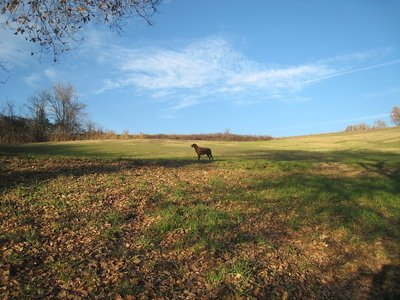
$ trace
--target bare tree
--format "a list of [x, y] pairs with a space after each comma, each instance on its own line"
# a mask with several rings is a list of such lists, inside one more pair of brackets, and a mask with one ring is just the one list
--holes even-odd
[[387, 125], [386, 121], [382, 120], [376, 120], [373, 125], [372, 127], [373, 129], [386, 128], [387, 126]]
[[370, 129], [370, 126], [365, 123], [358, 123], [360, 124], [350, 125], [347, 126], [345, 131], [348, 132], [355, 131], [366, 130]]
[[97, 139], [101, 137], [104, 133], [104, 131], [101, 127], [101, 126], [97, 124], [89, 117], [90, 118], [86, 118], [84, 126], [85, 136], [86, 139]]
[[50, 116], [52, 117], [55, 127], [57, 133], [64, 134], [75, 134], [81, 132], [83, 125], [83, 120], [85, 115], [83, 110], [84, 110], [86, 106], [78, 101], [78, 98], [72, 85], [69, 84], [67, 85], [58, 84], [53, 87], [54, 94], [50, 99]]
[[400, 107], [395, 106], [392, 108], [391, 115], [391, 122], [397, 126], [400, 126]]
[[0, 3], [0, 15], [4, 15], [2, 25], [13, 30], [15, 34], [19, 34], [24, 36], [26, 40], [40, 45], [41, 51], [49, 50], [53, 52], [55, 61], [59, 54], [70, 49], [72, 44], [80, 39], [78, 34], [85, 25], [93, 21], [106, 24], [120, 32], [126, 18], [135, 16], [142, 19], [151, 24], [151, 17], [153, 16], [162, 0], [54, 0], [2, 0]]
[[5, 104], [3, 105], [1, 115], [6, 117], [13, 118], [16, 116], [16, 106], [15, 102], [11, 100], [7, 100]]
[[0, 114], [0, 143], [6, 143], [10, 144], [14, 143], [29, 142], [31, 141], [31, 137], [29, 125], [29, 120], [20, 116], [18, 116], [16, 112], [15, 103], [11, 101], [7, 101]]
[[32, 130], [33, 140], [39, 142], [46, 141], [49, 133], [50, 125], [48, 117], [48, 112], [47, 112], [52, 96], [50, 92], [46, 90], [38, 91], [37, 94], [29, 99], [27, 107], [29, 112], [29, 116], [31, 120], [32, 126]]

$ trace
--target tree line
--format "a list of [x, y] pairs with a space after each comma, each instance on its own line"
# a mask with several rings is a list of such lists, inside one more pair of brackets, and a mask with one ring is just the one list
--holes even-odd
[[204, 140], [249, 141], [272, 140], [271, 136], [240, 135], [231, 133], [228, 129], [222, 133], [200, 134], [147, 134], [143, 133], [135, 134], [130, 134], [126, 129], [122, 134], [118, 134], [110, 130], [105, 130], [93, 122], [85, 111], [86, 105], [80, 102], [73, 86], [69, 84], [59, 84], [54, 85], [51, 89], [44, 89], [36, 92], [33, 96], [29, 98], [26, 105], [17, 112], [17, 108], [13, 102], [7, 102], [0, 112], [0, 143], [5, 144], [10, 144], [55, 141], [63, 141], [93, 139], [166, 139], [189, 140]]
[[[370, 125], [364, 122], [357, 124], [348, 125], [345, 130], [347, 132], [358, 131], [374, 129], [379, 129], [388, 127], [386, 121], [382, 120], [377, 120], [371, 125]], [[391, 114], [390, 112], [391, 122], [396, 126], [400, 126], [400, 107], [394, 106], [392, 109]]]
[[28, 99], [28, 103], [23, 107], [22, 112], [17, 112], [14, 102], [7, 102], [0, 112], [0, 143], [12, 144], [17, 143], [40, 142], [50, 141], [71, 140], [87, 138], [95, 138], [100, 135], [104, 135], [110, 133], [102, 130], [91, 120], [85, 111], [86, 106], [78, 100], [77, 94], [73, 86], [69, 84], [56, 84], [50, 89], [44, 89], [39, 91], [34, 95]]
[[[19, 113], [12, 102], [7, 102], [0, 112], [0, 143], [9, 144], [54, 141], [62, 141], [92, 139], [113, 139], [118, 138], [127, 139], [131, 138], [150, 139], [207, 140], [251, 141], [272, 140], [271, 136], [240, 135], [231, 133], [227, 129], [224, 133], [180, 135], [178, 134], [147, 134], [143, 133], [135, 134], [130, 134], [127, 130], [120, 135], [110, 130], [104, 130], [93, 122], [85, 111], [86, 105], [79, 101], [77, 93], [72, 85], [58, 83], [50, 89], [44, 89], [36, 92], [36, 94], [29, 98], [27, 103]], [[382, 120], [376, 120], [372, 126], [365, 123], [352, 125], [348, 125], [345, 130], [347, 132], [383, 128], [387, 128], [387, 123]], [[397, 126], [400, 126], [400, 107], [394, 106], [390, 114], [391, 118], [391, 122]]]
[[195, 134], [148, 134], [142, 133], [130, 135], [125, 131], [123, 135], [119, 136], [121, 138], [149, 139], [163, 139], [186, 140], [195, 140], [200, 141], [198, 140], [217, 141], [268, 141], [273, 139], [273, 137], [266, 135], [247, 135], [231, 133], [227, 130], [222, 133]]

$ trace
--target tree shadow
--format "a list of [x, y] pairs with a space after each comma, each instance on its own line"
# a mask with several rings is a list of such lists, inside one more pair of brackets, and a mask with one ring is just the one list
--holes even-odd
[[[400, 212], [398, 207], [389, 203], [399, 199], [400, 193], [398, 176], [396, 172], [383, 172], [377, 167], [367, 165], [366, 171], [381, 173], [384, 177], [374, 176], [373, 174], [354, 177], [343, 175], [292, 174], [272, 179], [260, 179], [256, 182], [248, 186], [247, 190], [237, 197], [248, 201], [246, 194], [258, 194], [269, 191], [275, 191], [272, 198], [255, 200], [274, 216], [286, 218], [286, 222], [281, 224], [281, 228], [291, 229], [304, 228], [314, 228], [320, 224], [324, 224], [333, 231], [339, 229], [344, 228], [360, 241], [372, 244], [379, 240], [386, 252], [397, 261], [398, 257], [397, 249], [400, 244]], [[335, 244], [335, 240], [328, 238], [327, 243], [333, 243], [331, 247], [339, 247], [337, 251], [338, 256], [330, 257], [331, 262], [321, 267], [318, 273], [308, 273], [301, 279], [289, 276], [285, 273], [271, 272], [270, 284], [264, 287], [262, 291], [262, 296], [268, 298], [277, 291], [286, 291], [293, 298], [331, 298], [346, 299], [350, 298], [371, 299], [399, 299], [400, 270], [398, 265], [383, 266], [379, 273], [371, 270], [358, 270], [354, 276], [337, 278], [334, 282], [328, 283], [321, 281], [318, 275], [333, 273], [342, 267], [360, 258], [361, 253], [348, 253]], [[248, 242], [257, 242], [263, 235], [242, 232], [241, 240]], [[293, 243], [293, 239], [283, 237], [275, 236], [272, 242], [279, 246]], [[383, 198], [390, 213], [381, 208], [379, 202]], [[372, 281], [372, 289], [367, 285], [363, 286], [362, 282]], [[231, 192], [237, 195], [239, 189]], [[282, 293], [277, 293], [276, 297], [281, 297]], [[286, 194], [282, 191], [293, 191]]]
[[384, 265], [378, 273], [374, 274], [372, 282], [373, 286], [369, 295], [370, 299], [387, 299], [389, 300], [400, 299], [400, 265], [388, 264], [390, 265]]
[[[288, 162], [318, 163], [333, 162], [351, 163], [360, 167], [367, 172], [361, 176], [352, 177], [342, 173], [331, 175], [290, 172], [271, 178], [260, 178], [256, 181], [252, 181], [246, 188], [223, 186], [220, 192], [244, 201], [258, 201], [259, 207], [281, 220], [265, 221], [264, 228], [243, 228], [235, 223], [221, 226], [217, 234], [204, 230], [184, 240], [184, 247], [190, 247], [197, 243], [197, 236], [204, 235], [207, 245], [218, 250], [216, 256], [222, 256], [227, 253], [229, 258], [238, 258], [243, 245], [259, 244], [267, 250], [269, 246], [280, 249], [270, 250], [277, 255], [272, 259], [265, 256], [264, 251], [250, 261], [258, 272], [267, 272], [267, 284], [261, 287], [257, 297], [261, 299], [273, 296], [280, 298], [289, 296], [295, 298], [347, 298], [357, 295], [359, 287], [358, 280], [362, 277], [372, 278], [372, 289], [364, 294], [372, 299], [398, 299], [399, 266], [395, 264], [385, 266], [377, 273], [360, 270], [355, 278], [339, 278], [335, 283], [324, 283], [317, 275], [332, 272], [356, 258], [357, 253], [352, 253], [345, 256], [335, 257], [318, 272], [306, 272], [296, 265], [296, 260], [291, 261], [293, 265], [281, 261], [287, 258], [278, 251], [294, 251], [294, 256], [308, 254], [299, 252], [288, 232], [299, 227], [311, 227], [324, 222], [332, 230], [344, 227], [360, 239], [367, 242], [372, 241], [379, 237], [383, 238], [384, 247], [390, 252], [390, 245], [385, 245], [385, 239], [399, 244], [400, 240], [398, 212], [396, 207], [390, 207], [391, 214], [383, 213], [379, 206], [360, 203], [359, 199], [373, 202], [383, 196], [394, 200], [400, 194], [398, 162], [400, 158], [399, 154], [369, 151], [332, 151], [328, 152], [298, 151], [272, 151], [254, 152], [248, 151], [242, 156], [232, 156], [234, 160], [243, 159], [247, 162], [262, 161], [275, 163]], [[13, 155], [0, 158], [0, 193], [21, 184], [30, 187], [58, 177], [69, 176], [77, 177], [95, 174], [111, 174], [126, 170], [141, 168], [158, 167], [176, 169], [192, 166], [203, 168], [213, 168], [214, 164], [208, 160], [186, 159], [100, 159], [95, 152], [92, 157], [75, 158], [73, 153], [70, 158], [48, 157], [46, 162], [50, 167], [30, 168], [31, 165], [40, 165], [43, 158], [27, 157], [21, 170], [14, 170], [12, 166]], [[179, 261], [171, 260], [171, 265], [161, 264], [164, 260], [160, 258], [160, 266], [153, 267], [157, 272], [148, 277], [157, 286], [161, 277], [157, 276], [166, 270], [174, 268]], [[257, 220], [258, 214], [254, 212], [245, 216], [247, 223]], [[273, 196], [255, 199], [254, 195], [261, 195], [268, 191], [276, 191]], [[271, 265], [278, 262], [288, 269], [274, 270]], [[224, 293], [235, 295], [236, 291], [228, 286]], [[59, 154], [69, 150], [60, 148]], [[225, 238], [223, 230], [230, 233]], [[228, 162], [230, 158], [216, 162]], [[182, 275], [176, 272], [177, 279]], [[194, 255], [192, 263], [196, 263]]]
[[[262, 179], [250, 186], [246, 192], [253, 191], [257, 193], [270, 190], [276, 191], [275, 199], [266, 198], [261, 205], [275, 213], [283, 213], [281, 209], [283, 204], [292, 214], [291, 221], [294, 227], [304, 225], [314, 225], [322, 222], [328, 225], [333, 229], [344, 227], [354, 233], [365, 241], [371, 241], [379, 237], [387, 238], [400, 243], [400, 222], [398, 218], [400, 211], [394, 204], [389, 204], [390, 214], [385, 213], [376, 202], [383, 197], [390, 202], [400, 196], [400, 190], [397, 177], [379, 178], [366, 176], [358, 177], [332, 176], [301, 174], [295, 174], [273, 179]], [[278, 201], [277, 209], [273, 204]], [[287, 194], [286, 191], [294, 191]]]
[[379, 162], [383, 163], [393, 161], [400, 161], [400, 154], [391, 152], [362, 149], [358, 150], [335, 150], [323, 151], [289, 150], [243, 150], [230, 156], [234, 158], [246, 159], [267, 160], [278, 162], [281, 161], [290, 161], [315, 162], [357, 162], [362, 161]]
[[[77, 177], [96, 174], [109, 174], [119, 172], [118, 171], [147, 167], [181, 168], [186, 166], [195, 165], [206, 167], [211, 167], [213, 162], [208, 160], [186, 159], [115, 159], [111, 160], [107, 159], [89, 158], [58, 157], [50, 156], [47, 159], [34, 157], [24, 157], [25, 163], [32, 162], [32, 168], [24, 166], [23, 170], [15, 170], [10, 166], [12, 162], [11, 156], [4, 156], [0, 158], [1, 165], [0, 168], [0, 191], [22, 184], [26, 186], [37, 185], [48, 180], [55, 179], [61, 176], [73, 176]], [[50, 161], [50, 167], [41, 169], [33, 166], [41, 163], [44, 159], [48, 165]]]

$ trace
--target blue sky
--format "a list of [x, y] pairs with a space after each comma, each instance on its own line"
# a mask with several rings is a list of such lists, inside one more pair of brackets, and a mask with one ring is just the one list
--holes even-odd
[[376, 120], [384, 120], [391, 126], [389, 114], [393, 106], [400, 106], [400, 1], [378, 0], [314, 0], [292, 1], [285, 0], [255, 1], [234, 0], [230, 1], [171, 0], [163, 2], [154, 18], [154, 27], [137, 20], [129, 21], [120, 35], [98, 24], [85, 27], [84, 39], [73, 51], [60, 55], [58, 63], [53, 63], [51, 55], [30, 56], [33, 46], [9, 32], [0, 30], [0, 61], [6, 63], [10, 76], [6, 84], [0, 86], [0, 106], [11, 100], [21, 106], [37, 91], [59, 82], [72, 84], [78, 93], [80, 101], [87, 105], [87, 112], [95, 122], [104, 128], [120, 132], [127, 130], [131, 133], [176, 133], [181, 134], [222, 132], [228, 129], [231, 133], [263, 135], [278, 137], [340, 131], [350, 124], [365, 122], [371, 124]]

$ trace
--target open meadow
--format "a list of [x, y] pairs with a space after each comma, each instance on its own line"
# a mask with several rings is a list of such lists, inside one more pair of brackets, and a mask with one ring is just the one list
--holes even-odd
[[[58, 298], [63, 299], [93, 298], [136, 299], [366, 299], [396, 299], [400, 294], [400, 131], [398, 127], [378, 130], [297, 137], [253, 142], [153, 140], [134, 139], [26, 144], [0, 147], [0, 299]], [[195, 151], [189, 146], [194, 142], [213, 149], [214, 162], [203, 157], [198, 163]]]

